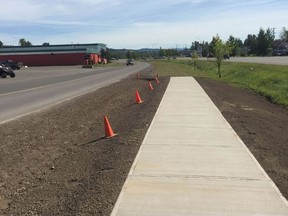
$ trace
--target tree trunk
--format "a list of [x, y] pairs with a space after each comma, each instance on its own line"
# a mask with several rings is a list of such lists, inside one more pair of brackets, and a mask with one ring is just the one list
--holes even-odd
[[218, 64], [218, 75], [220, 79], [221, 77], [221, 64]]

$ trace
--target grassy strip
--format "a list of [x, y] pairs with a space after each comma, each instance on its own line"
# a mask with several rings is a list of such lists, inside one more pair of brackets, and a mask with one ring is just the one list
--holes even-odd
[[271, 65], [251, 63], [235, 63], [224, 61], [222, 67], [222, 78], [219, 78], [217, 74], [217, 68], [212, 61], [198, 61], [197, 60], [195, 70], [191, 61], [172, 60], [170, 61], [153, 61], [152, 63], [156, 68], [157, 73], [161, 76], [188, 76], [205, 77], [216, 80], [222, 80], [239, 86], [243, 86], [249, 88], [262, 95], [263, 95], [272, 102], [277, 103], [288, 107], [288, 67], [280, 65]]

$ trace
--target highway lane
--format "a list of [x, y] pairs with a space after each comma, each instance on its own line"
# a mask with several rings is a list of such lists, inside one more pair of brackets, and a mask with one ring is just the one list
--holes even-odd
[[[20, 75], [17, 81], [17, 76], [13, 79], [7, 79], [2, 83], [3, 79], [0, 83], [0, 124], [4, 123], [39, 110], [43, 109], [97, 89], [118, 81], [132, 74], [149, 67], [149, 64], [140, 62], [132, 66], [115, 67], [98, 69], [87, 69], [68, 67], [67, 68], [63, 67], [48, 68], [33, 68], [32, 72], [30, 71], [24, 72], [24, 70], [16, 73], [20, 74], [22, 72], [24, 73]], [[60, 72], [56, 73], [54, 72], [60, 69]], [[34, 73], [38, 75], [35, 76], [31, 75]]]
[[124, 68], [127, 66], [119, 67], [115, 67], [91, 69], [84, 69], [80, 66], [69, 66], [67, 67], [37, 67], [33, 68], [23, 69], [19, 71], [15, 71], [16, 75], [16, 79], [10, 79], [8, 76], [8, 79], [1, 79], [0, 86], [0, 95], [2, 94], [34, 88], [68, 81], [94, 75], [103, 73], [115, 70], [119, 70], [120, 68]]

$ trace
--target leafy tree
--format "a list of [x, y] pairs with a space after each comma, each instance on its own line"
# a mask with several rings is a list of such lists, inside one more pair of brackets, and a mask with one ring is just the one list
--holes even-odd
[[106, 55], [107, 63], [110, 63], [111, 61], [111, 57], [109, 48], [106, 48]]
[[202, 47], [202, 56], [207, 56], [209, 53], [209, 43], [208, 42], [204, 42], [203, 40]]
[[244, 46], [247, 47], [249, 55], [250, 54], [256, 54], [257, 52], [257, 36], [253, 34], [254, 35], [249, 34], [248, 35], [244, 42]]
[[161, 48], [163, 47], [160, 47], [159, 54], [160, 57], [162, 57], [166, 55], [166, 53], [164, 49]]
[[50, 43], [49, 42], [45, 42], [41, 45], [45, 47], [51, 46], [50, 45]]
[[190, 49], [191, 50], [191, 54], [195, 53], [193, 52], [196, 51], [198, 55], [202, 56], [203, 54], [203, 47], [205, 46], [204, 44], [204, 40], [202, 44], [198, 41], [194, 41], [194, 43], [193, 41]]
[[27, 41], [23, 38], [19, 40], [19, 46], [24, 47], [32, 46], [32, 43], [29, 41]]
[[26, 47], [32, 46], [32, 43], [30, 41], [26, 41]]
[[132, 52], [132, 59], [138, 59], [138, 54], [137, 56], [136, 52]]
[[193, 43], [192, 41], [191, 50], [193, 51], [197, 51], [199, 46], [200, 46], [200, 42], [198, 41], [194, 41]]
[[257, 38], [257, 55], [265, 56], [267, 53], [267, 44], [265, 35], [265, 31], [261, 28], [260, 28]]
[[107, 63], [110, 63], [111, 61], [111, 56], [108, 48], [104, 49], [102, 48], [100, 51], [100, 53], [101, 57], [107, 59]]
[[243, 47], [243, 43], [241, 39], [233, 37], [231, 34], [228, 40], [229, 45], [231, 49], [231, 53], [229, 53], [233, 56], [235, 56], [239, 54], [240, 53], [240, 49]]
[[132, 58], [132, 54], [130, 50], [128, 50], [126, 54], [127, 59], [131, 59]]
[[22, 39], [19, 39], [19, 46], [24, 47], [26, 43], [26, 40], [24, 38], [20, 38]]
[[264, 56], [265, 56], [269, 53], [269, 49], [272, 50], [274, 40], [275, 36], [275, 33], [273, 29], [269, 28], [268, 28], [265, 32], [263, 28], [260, 28], [257, 38], [257, 55]]
[[3, 48], [3, 44], [4, 45], [2, 41], [0, 41], [0, 48]]
[[211, 51], [214, 55], [214, 49], [216, 45], [217, 40], [220, 39], [217, 33], [217, 36], [212, 38], [212, 40], [209, 45], [209, 50], [208, 55]]
[[267, 43], [267, 53], [268, 55], [272, 55], [274, 42], [275, 38], [275, 28], [268, 28], [265, 33], [265, 35]]
[[288, 39], [288, 30], [285, 29], [287, 28], [283, 27], [281, 32], [280, 33], [280, 39], [284, 41], [287, 41]]
[[218, 75], [220, 79], [222, 77], [221, 72], [221, 67], [223, 59], [225, 54], [230, 53], [230, 48], [228, 43], [224, 43], [217, 34], [217, 36], [212, 38], [214, 39], [212, 40], [213, 44], [213, 53], [215, 57], [215, 60], [213, 60], [216, 65], [218, 70]]

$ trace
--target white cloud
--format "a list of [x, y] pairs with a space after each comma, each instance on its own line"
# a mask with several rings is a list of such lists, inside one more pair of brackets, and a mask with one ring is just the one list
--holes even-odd
[[41, 44], [47, 41], [51, 44], [64, 43], [76, 43], [99, 42], [107, 43], [111, 48], [137, 48], [154, 46], [167, 48], [190, 45], [193, 40], [209, 41], [218, 33], [225, 41], [230, 34], [243, 40], [248, 34], [257, 34], [260, 27], [267, 28], [274, 27], [280, 31], [287, 22], [288, 18], [287, 12], [288, 8], [288, 2], [272, 0], [245, 0], [241, 1], [223, 0], [149, 0], [137, 2], [130, 0], [49, 0], [11, 0], [1, 4], [2, 8], [17, 5], [15, 13], [8, 10], [1, 11], [0, 16], [2, 26], [0, 40], [5, 44], [17, 44], [19, 39], [23, 37], [35, 44]]

